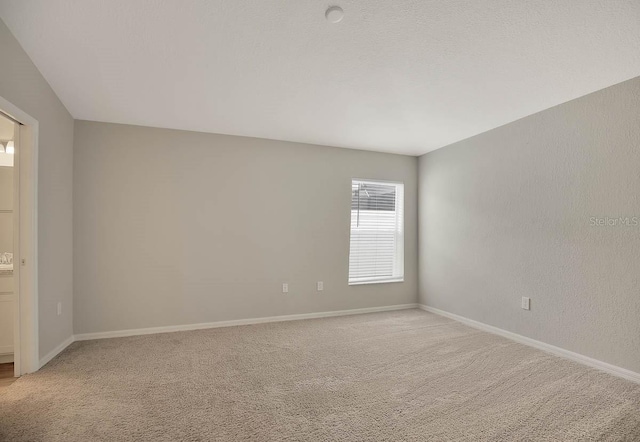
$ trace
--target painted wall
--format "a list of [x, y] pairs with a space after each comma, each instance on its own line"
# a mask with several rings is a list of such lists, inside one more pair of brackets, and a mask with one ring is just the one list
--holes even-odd
[[[13, 277], [3, 257], [5, 253], [13, 253], [13, 189], [13, 167], [0, 166], [0, 363], [13, 362], [14, 342], [14, 319], [15, 297], [13, 291]], [[9, 124], [10, 128], [5, 132], [8, 136], [4, 139], [13, 138], [13, 124]], [[2, 119], [0, 115], [0, 136], [2, 136]]]
[[13, 213], [9, 212], [13, 210], [13, 167], [0, 166], [0, 254], [4, 252], [13, 253]]
[[[72, 236], [73, 119], [3, 22], [0, 20], [0, 58], [2, 65], [0, 72], [0, 96], [7, 100], [39, 121], [38, 226], [38, 244], [39, 262], [38, 275], [39, 297], [39, 350], [41, 358], [72, 335], [73, 322], [72, 315]], [[62, 315], [57, 315], [57, 302], [63, 303]]]
[[[160, 326], [415, 303], [417, 295], [417, 158], [412, 157], [249, 138], [80, 121], [75, 122], [74, 164], [74, 331], [82, 333]], [[348, 286], [351, 181], [353, 177], [405, 182], [405, 283]], [[316, 281], [324, 281], [324, 292], [316, 292]], [[281, 293], [281, 283], [289, 282], [289, 294]]]
[[0, 116], [0, 141], [6, 141], [14, 139], [14, 123], [10, 120], [1, 115]]
[[[640, 209], [640, 78], [635, 78], [422, 156], [419, 160], [420, 226], [420, 303], [460, 315], [635, 371], [640, 372]], [[521, 296], [531, 297], [531, 311], [520, 309]], [[629, 225], [604, 219], [629, 218]]]

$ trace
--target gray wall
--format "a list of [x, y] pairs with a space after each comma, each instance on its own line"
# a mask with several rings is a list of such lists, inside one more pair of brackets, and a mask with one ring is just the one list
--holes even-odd
[[[420, 179], [420, 299], [421, 303], [520, 334], [635, 371], [640, 373], [640, 226], [592, 226], [591, 217], [630, 217], [640, 221], [640, 77], [534, 115], [422, 156], [419, 161]], [[531, 296], [531, 311], [520, 309], [520, 296]]]
[[[0, 95], [39, 121], [38, 223], [38, 242], [39, 262], [38, 275], [39, 297], [39, 350], [41, 358], [72, 335], [72, 224], [72, 191], [73, 119], [3, 22], [0, 20], [0, 59], [2, 63], [0, 71]], [[57, 302], [63, 302], [62, 316], [57, 315]]]
[[[258, 139], [122, 125], [76, 121], [74, 161], [74, 331], [82, 333], [227, 320], [414, 303], [417, 297], [417, 158], [411, 157]], [[401, 181], [405, 183], [406, 232], [405, 239], [405, 283], [348, 286], [348, 267], [351, 181], [353, 177]], [[289, 294], [281, 294], [281, 283], [289, 282]], [[324, 292], [316, 292], [316, 282], [324, 281]]]

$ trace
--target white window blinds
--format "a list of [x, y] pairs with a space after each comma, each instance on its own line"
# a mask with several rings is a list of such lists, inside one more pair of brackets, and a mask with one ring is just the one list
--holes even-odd
[[403, 184], [398, 183], [352, 180], [351, 226], [349, 268], [349, 284], [402, 281], [404, 277], [404, 222], [403, 209], [404, 205]]

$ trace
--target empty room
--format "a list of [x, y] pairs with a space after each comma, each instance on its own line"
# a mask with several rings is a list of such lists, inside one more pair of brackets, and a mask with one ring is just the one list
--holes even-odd
[[331, 0], [0, 0], [0, 442], [198, 441], [640, 441], [640, 2], [636, 0]]

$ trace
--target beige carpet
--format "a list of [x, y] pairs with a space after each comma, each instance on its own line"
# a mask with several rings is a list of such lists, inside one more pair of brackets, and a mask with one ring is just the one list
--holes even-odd
[[0, 394], [0, 441], [458, 441], [618, 440], [640, 441], [640, 386], [417, 309], [395, 312], [92, 341], [77, 342], [36, 374], [24, 376]]

